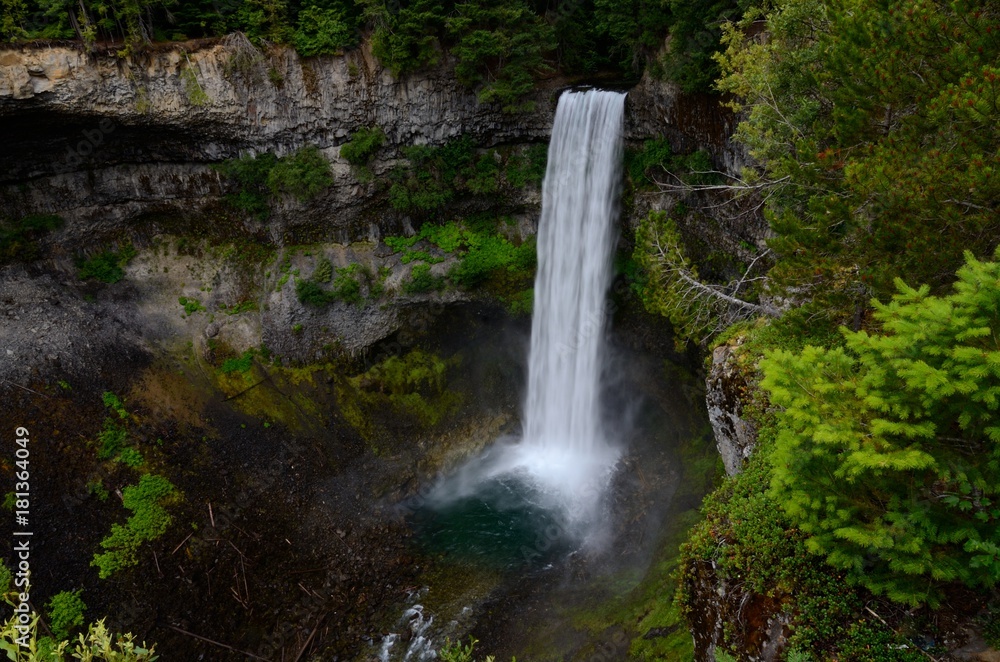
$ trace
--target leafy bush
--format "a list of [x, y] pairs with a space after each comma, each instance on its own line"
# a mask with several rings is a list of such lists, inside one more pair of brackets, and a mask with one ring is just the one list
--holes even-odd
[[234, 208], [260, 218], [266, 218], [270, 213], [270, 191], [267, 185], [269, 175], [279, 159], [273, 154], [267, 153], [255, 156], [247, 156], [226, 161], [218, 165], [217, 169], [237, 186], [237, 192], [226, 196], [227, 202]]
[[[18, 662], [61, 662], [66, 659], [79, 660], [83, 662], [153, 662], [159, 658], [154, 654], [154, 646], [137, 646], [131, 634], [114, 635], [107, 630], [103, 620], [88, 625], [86, 633], [79, 635], [77, 642], [55, 641], [47, 637], [38, 638], [39, 615], [35, 614], [27, 624], [20, 623], [17, 614], [13, 614], [0, 628], [0, 649], [8, 653], [8, 659]], [[18, 640], [27, 642], [27, 647], [20, 648]], [[27, 626], [26, 633], [18, 628]]]
[[504, 177], [512, 186], [519, 189], [529, 185], [540, 185], [544, 177], [547, 163], [547, 144], [536, 144], [530, 146], [525, 152], [512, 154], [505, 163]]
[[632, 184], [638, 188], [643, 188], [653, 183], [649, 176], [651, 170], [655, 168], [664, 169], [669, 169], [673, 158], [673, 153], [668, 141], [664, 139], [646, 140], [639, 150], [628, 149], [625, 153], [625, 169]]
[[179, 297], [178, 302], [184, 309], [185, 313], [189, 316], [197, 312], [206, 310], [199, 300], [194, 298]]
[[980, 262], [967, 253], [952, 294], [931, 297], [927, 285], [915, 290], [897, 280], [898, 293], [889, 304], [873, 303], [882, 333], [843, 332], [847, 346], [830, 349], [807, 346], [802, 352], [774, 351], [762, 362], [763, 386], [782, 410], [779, 414], [772, 493], [794, 523], [809, 535], [807, 547], [871, 591], [911, 605], [939, 602], [941, 582], [961, 581], [971, 586], [994, 586], [1000, 579], [1000, 431], [996, 412], [1000, 409], [1000, 352], [996, 348], [995, 333], [1000, 324], [1000, 262]]
[[461, 259], [448, 273], [448, 278], [457, 285], [468, 288], [478, 287], [491, 280], [508, 281], [500, 294], [511, 307], [523, 313], [530, 310], [530, 301], [525, 301], [524, 289], [532, 278], [537, 261], [534, 238], [516, 246], [496, 232], [489, 221], [469, 222], [475, 229], [452, 222], [442, 225], [425, 223], [416, 235], [408, 238], [388, 237], [384, 240], [387, 246], [404, 255], [401, 259], [404, 263], [419, 259], [429, 263], [414, 267], [412, 280], [404, 285], [404, 292], [413, 293], [437, 289], [444, 283], [430, 276], [429, 264], [440, 261], [425, 251], [413, 250], [413, 246], [422, 239]]
[[322, 307], [337, 301], [341, 301], [351, 304], [359, 304], [363, 303], [362, 285], [359, 279], [359, 275], [364, 275], [367, 280], [371, 280], [370, 274], [364, 272], [360, 265], [356, 263], [333, 270], [332, 264], [327, 261], [330, 266], [329, 270], [337, 274], [332, 279], [332, 287], [328, 290], [324, 289], [319, 283], [329, 281], [332, 275], [323, 264], [324, 258], [317, 267], [312, 278], [307, 280], [297, 280], [295, 285], [297, 298], [301, 303], [318, 307]]
[[53, 596], [48, 604], [49, 614], [49, 626], [56, 639], [60, 640], [67, 639], [74, 628], [81, 626], [84, 622], [83, 616], [86, 606], [81, 598], [82, 588], [75, 591], [63, 591]]
[[325, 7], [313, 4], [303, 7], [299, 13], [296, 30], [292, 37], [292, 42], [297, 52], [305, 58], [319, 55], [335, 55], [356, 44], [356, 23], [348, 18], [342, 7]]
[[118, 251], [106, 251], [87, 259], [77, 259], [78, 275], [80, 280], [94, 279], [110, 284], [117, 283], [124, 278], [124, 267], [137, 254], [135, 248], [129, 245]]
[[246, 373], [252, 368], [254, 360], [255, 354], [254, 350], [248, 350], [238, 357], [226, 359], [219, 369], [219, 374], [230, 374], [235, 372], [242, 373]]
[[333, 279], [334, 268], [330, 260], [323, 256], [318, 262], [311, 278], [315, 283], [328, 283]]
[[475, 645], [479, 641], [474, 638], [470, 637], [469, 642], [466, 646], [462, 646], [461, 641], [453, 642], [446, 640], [445, 644], [439, 652], [442, 662], [476, 662], [473, 653]]
[[420, 264], [413, 267], [410, 280], [403, 284], [403, 291], [409, 294], [415, 294], [442, 289], [444, 285], [444, 279], [440, 277], [436, 277], [430, 274], [431, 266], [428, 264]]
[[265, 220], [270, 215], [272, 202], [281, 195], [290, 195], [303, 202], [312, 199], [332, 184], [332, 171], [329, 163], [316, 146], [310, 145], [280, 159], [270, 153], [229, 160], [217, 165], [217, 169], [236, 185], [237, 191], [226, 196], [226, 200], [231, 207]]
[[720, 178], [714, 174], [710, 156], [703, 149], [683, 156], [673, 154], [668, 141], [662, 139], [646, 140], [639, 150], [627, 149], [625, 155], [625, 168], [632, 185], [638, 189], [651, 189], [657, 180], [673, 184], [700, 185], [718, 183]]
[[502, 270], [523, 273], [532, 271], [536, 263], [535, 245], [533, 241], [524, 242], [521, 246], [515, 246], [503, 237], [477, 233], [467, 236], [467, 251], [461, 262], [448, 273], [451, 280], [462, 287], [471, 288], [481, 284], [495, 273]]
[[330, 303], [334, 302], [336, 298], [333, 293], [323, 289], [318, 283], [312, 280], [297, 280], [295, 284], [296, 296], [301, 303], [317, 307], [322, 307]]
[[124, 526], [116, 523], [112, 525], [111, 534], [100, 543], [107, 552], [95, 554], [91, 565], [96, 566], [102, 579], [110, 576], [119, 570], [137, 565], [139, 547], [145, 542], [155, 540], [165, 532], [173, 519], [163, 506], [176, 498], [176, 488], [164, 477], [147, 473], [141, 477], [139, 483], [125, 488], [122, 493], [123, 506], [133, 512]]
[[351, 164], [357, 166], [364, 166], [384, 143], [385, 135], [380, 127], [376, 126], [369, 128], [362, 128], [352, 134], [351, 139], [340, 148], [340, 155]]
[[329, 163], [316, 146], [310, 145], [300, 149], [292, 154], [278, 160], [268, 174], [267, 180], [268, 186], [273, 196], [284, 194], [291, 195], [303, 202], [315, 197], [333, 183], [332, 171]]
[[5, 220], [0, 223], [0, 266], [15, 262], [29, 262], [38, 258], [40, 253], [39, 241], [48, 233], [62, 226], [64, 220], [56, 215], [29, 215], [16, 220]]
[[350, 304], [359, 304], [363, 301], [363, 297], [361, 293], [361, 285], [356, 275], [362, 270], [359, 264], [355, 263], [346, 267], [338, 268], [332, 286], [332, 293], [335, 298]]

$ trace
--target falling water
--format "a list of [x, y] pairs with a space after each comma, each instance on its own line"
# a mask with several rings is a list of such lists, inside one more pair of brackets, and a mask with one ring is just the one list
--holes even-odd
[[591, 90], [563, 93], [558, 104], [549, 151], [538, 236], [538, 269], [535, 288], [524, 437], [517, 451], [520, 463], [546, 490], [556, 493], [574, 520], [590, 513], [601, 493], [618, 453], [609, 444], [602, 417], [600, 396], [605, 344], [606, 298], [612, 276], [612, 257], [616, 239], [615, 221], [620, 194], [624, 93]]
[[572, 453], [590, 454], [604, 443], [599, 400], [604, 338], [605, 301], [612, 273], [612, 254], [616, 236], [614, 224], [621, 179], [623, 94], [605, 91], [563, 94], [557, 109], [543, 189], [543, 204], [538, 236], [539, 267], [536, 281], [529, 369], [525, 443], [542, 449], [553, 448]]
[[[566, 543], [600, 543], [603, 526], [596, 516], [619, 453], [603, 421], [601, 397], [606, 317], [606, 298], [612, 275], [612, 256], [616, 240], [615, 222], [621, 182], [624, 94], [594, 90], [564, 93], [558, 102], [543, 188], [543, 203], [538, 235], [538, 273], [536, 279], [524, 431], [521, 440], [503, 439], [434, 486], [427, 497], [429, 508], [413, 517], [428, 548], [455, 554], [478, 565], [493, 565], [498, 552], [509, 566], [537, 568], [570, 549]], [[379, 659], [413, 662], [434, 657], [433, 642], [442, 638], [429, 632], [434, 618], [425, 616], [421, 605], [412, 605], [401, 619], [412, 631], [407, 651], [396, 651], [398, 634], [387, 635], [380, 644]]]
[[[505, 532], [513, 541], [524, 535], [522, 523], [530, 529], [547, 521], [538, 512], [564, 515], [544, 524], [542, 539], [546, 550], [558, 539], [583, 537], [594, 540], [594, 518], [618, 455], [602, 419], [601, 384], [605, 355], [606, 298], [612, 275], [612, 256], [616, 240], [615, 220], [621, 185], [622, 127], [625, 94], [591, 90], [563, 93], [558, 103], [548, 157], [537, 243], [538, 257], [524, 430], [518, 444], [502, 440], [437, 486], [430, 500], [455, 513], [448, 521], [451, 525], [463, 520], [480, 522], [483, 509], [503, 514]], [[456, 535], [447, 526], [439, 532], [462, 540], [472, 534]]]
[[[528, 568], [541, 571], [551, 568], [554, 559], [587, 546], [601, 550], [607, 521], [598, 517], [603, 496], [619, 454], [602, 415], [601, 388], [605, 366], [606, 296], [611, 282], [617, 206], [620, 195], [624, 94], [594, 90], [564, 93], [559, 100], [549, 149], [537, 243], [538, 260], [523, 437], [500, 439], [486, 451], [440, 481], [427, 493], [427, 508], [418, 510], [411, 519], [428, 551], [479, 567]], [[394, 632], [381, 639], [377, 655], [380, 662], [423, 662], [434, 659], [443, 638], [460, 626], [457, 619], [440, 628], [416, 601], [424, 594], [416, 593], [397, 624], [396, 631], [410, 632], [405, 650], [403, 636]], [[473, 611], [466, 605], [462, 618]]]

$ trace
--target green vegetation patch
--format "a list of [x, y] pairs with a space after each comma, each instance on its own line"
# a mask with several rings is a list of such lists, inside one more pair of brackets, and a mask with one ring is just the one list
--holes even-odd
[[678, 155], [673, 153], [668, 141], [662, 138], [645, 141], [641, 147], [625, 149], [625, 170], [632, 185], [637, 189], [654, 189], [657, 180], [666, 184], [681, 185], [701, 185], [719, 182], [720, 176], [715, 174], [709, 153], [701, 150], [684, 155]]
[[197, 298], [190, 298], [181, 296], [183, 297], [179, 297], [178, 302], [184, 309], [185, 314], [189, 316], [197, 312], [206, 310], [206, 309]]
[[[137, 645], [131, 633], [115, 634], [108, 631], [103, 620], [88, 624], [85, 632], [79, 634], [76, 641], [56, 640], [46, 636], [39, 636], [38, 629], [41, 618], [39, 614], [34, 614], [26, 623], [19, 621], [19, 615], [15, 613], [0, 626], [0, 649], [8, 653], [8, 659], [22, 661], [55, 661], [69, 659], [87, 661], [101, 660], [119, 662], [154, 662], [159, 658], [154, 653], [154, 646]], [[19, 642], [26, 642], [23, 648]]]
[[40, 241], [50, 232], [62, 226], [64, 222], [62, 218], [56, 215], [30, 215], [14, 220], [6, 220], [0, 221], [0, 266], [17, 262], [30, 262], [38, 258], [41, 253]]
[[251, 349], [246, 351], [241, 355], [237, 357], [229, 358], [224, 361], [219, 369], [219, 374], [248, 373], [253, 366], [256, 354], [257, 353]]
[[350, 11], [351, 3], [333, 3], [314, 0], [303, 4], [298, 16], [295, 32], [292, 36], [292, 43], [299, 54], [305, 57], [321, 55], [336, 55], [358, 43], [356, 15]]
[[124, 268], [138, 252], [132, 245], [128, 245], [118, 251], [105, 251], [89, 258], [77, 258], [78, 276], [80, 280], [87, 280], [92, 279], [111, 284], [121, 281], [125, 277]]
[[72, 630], [83, 625], [86, 606], [81, 597], [82, 589], [74, 591], [62, 591], [53, 596], [48, 604], [49, 626], [55, 638], [59, 640], [68, 639]]
[[355, 166], [366, 166], [374, 155], [383, 144], [385, 140], [385, 134], [379, 126], [370, 127], [363, 127], [352, 134], [350, 140], [340, 147], [340, 155], [351, 164]]
[[426, 263], [414, 267], [410, 281], [403, 286], [407, 293], [423, 292], [441, 288], [445, 284], [441, 278], [431, 276], [429, 265], [442, 260], [414, 247], [419, 241], [424, 241], [458, 258], [458, 262], [448, 271], [447, 278], [453, 285], [466, 288], [487, 287], [507, 303], [509, 307], [522, 313], [526, 310], [525, 299], [532, 283], [537, 260], [534, 237], [517, 246], [498, 232], [496, 219], [481, 217], [461, 223], [451, 222], [441, 225], [425, 223], [414, 237], [388, 237], [384, 240], [387, 246], [402, 254], [401, 262], [420, 260]]
[[991, 262], [980, 262], [968, 254], [952, 293], [933, 297], [928, 286], [914, 289], [897, 280], [898, 294], [887, 304], [874, 303], [878, 330], [853, 332], [843, 329], [844, 347], [806, 347], [801, 352], [773, 351], [761, 363], [763, 387], [779, 408], [771, 493], [793, 523], [807, 534], [806, 547], [843, 573], [852, 582], [911, 606], [940, 604], [942, 584], [959, 581], [973, 587], [993, 587], [1000, 579], [1000, 398], [1000, 356], [995, 337], [1000, 324], [1000, 250]]
[[107, 551], [95, 555], [91, 565], [98, 567], [100, 578], [106, 578], [123, 569], [134, 566], [138, 563], [138, 551], [142, 544], [159, 538], [166, 531], [172, 520], [165, 507], [178, 499], [177, 490], [167, 479], [159, 475], [145, 474], [140, 479], [139, 483], [125, 488], [122, 492], [123, 507], [133, 512], [124, 525], [113, 523], [110, 535], [101, 542], [101, 546]]
[[[101, 431], [97, 434], [97, 456], [99, 460], [110, 460], [122, 463], [129, 467], [136, 468], [144, 464], [144, 459], [140, 451], [128, 445], [128, 437], [127, 422], [129, 415], [122, 400], [112, 392], [105, 392], [102, 398], [105, 405], [111, 412], [117, 415], [117, 419], [110, 415], [105, 417]], [[99, 482], [89, 491], [99, 495], [104, 488]]]
[[373, 440], [376, 426], [397, 427], [417, 426], [427, 428], [436, 426], [457, 410], [461, 403], [461, 395], [447, 388], [447, 372], [461, 362], [459, 358], [444, 359], [421, 350], [414, 350], [403, 356], [391, 356], [363, 373], [349, 379], [339, 390], [338, 400], [345, 418], [367, 439]]
[[408, 294], [416, 294], [443, 289], [445, 282], [444, 278], [431, 275], [431, 266], [428, 264], [420, 264], [414, 266], [411, 273], [411, 278], [403, 284], [403, 291]]
[[470, 137], [466, 135], [439, 146], [414, 145], [403, 149], [403, 155], [408, 163], [399, 165], [389, 174], [385, 183], [389, 189], [389, 201], [393, 208], [401, 212], [426, 215], [442, 209], [461, 195], [491, 195], [501, 191], [503, 186], [519, 188], [539, 182], [544, 174], [547, 147], [539, 145], [523, 150], [488, 150], [481, 153], [477, 152]]
[[[301, 303], [316, 307], [322, 307], [338, 301], [359, 306], [365, 302], [365, 296], [362, 281], [366, 284], [369, 295], [376, 297], [381, 293], [375, 275], [368, 269], [357, 263], [353, 263], [345, 267], [334, 268], [325, 256], [318, 263], [313, 275], [310, 279], [297, 279], [295, 284], [296, 296]], [[329, 288], [324, 288], [322, 284], [332, 282]]]
[[310, 145], [282, 158], [269, 153], [226, 161], [216, 166], [236, 187], [237, 191], [228, 195], [226, 200], [232, 208], [263, 219], [270, 215], [273, 203], [281, 196], [291, 196], [303, 202], [313, 199], [329, 187], [333, 182], [332, 170], [329, 163], [316, 146]]

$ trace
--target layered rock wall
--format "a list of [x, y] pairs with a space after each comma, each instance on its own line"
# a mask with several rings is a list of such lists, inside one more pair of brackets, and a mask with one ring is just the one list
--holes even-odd
[[[0, 113], [7, 149], [0, 152], [0, 215], [15, 217], [32, 213], [58, 213], [69, 222], [62, 239], [78, 245], [105, 242], [117, 231], [142, 227], [150, 234], [171, 230], [170, 222], [217, 216], [212, 206], [227, 192], [227, 182], [210, 165], [246, 153], [273, 152], [281, 156], [310, 143], [319, 147], [334, 166], [335, 183], [325, 194], [307, 204], [285, 199], [264, 232], [277, 242], [370, 240], [404, 228], [407, 220], [389, 210], [373, 185], [360, 183], [349, 165], [339, 157], [339, 148], [358, 127], [380, 126], [388, 141], [371, 166], [377, 175], [393, 167], [400, 147], [412, 144], [438, 144], [466, 134], [480, 147], [547, 142], [558, 95], [569, 82], [557, 77], [544, 82], [532, 93], [533, 111], [514, 115], [503, 113], [496, 104], [479, 104], [474, 92], [455, 81], [450, 62], [397, 80], [379, 65], [366, 46], [339, 57], [299, 58], [292, 49], [274, 48], [262, 53], [232, 37], [223, 40], [168, 44], [124, 61], [113, 52], [90, 54], [72, 46], [30, 47], [0, 51]], [[682, 95], [670, 84], [645, 78], [628, 93], [626, 137], [635, 142], [663, 135], [678, 152], [707, 148], [722, 167], [739, 167], [740, 157], [729, 141], [733, 118], [715, 99]], [[508, 202], [537, 212], [537, 196]]]

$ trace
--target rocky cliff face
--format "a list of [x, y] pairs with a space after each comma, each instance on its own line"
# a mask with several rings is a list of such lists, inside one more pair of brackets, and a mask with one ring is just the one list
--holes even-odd
[[706, 381], [706, 403], [717, 446], [727, 472], [731, 476], [739, 472], [752, 453], [757, 441], [757, 430], [753, 423], [745, 418], [743, 413], [744, 407], [748, 404], [756, 386], [751, 380], [751, 370], [740, 364], [738, 350], [730, 345], [721, 345], [714, 350], [710, 369]]
[[[10, 215], [40, 212], [59, 213], [70, 222], [67, 238], [85, 242], [106, 236], [113, 227], [139, 220], [155, 231], [169, 222], [202, 214], [212, 215], [212, 204], [225, 193], [225, 183], [209, 165], [245, 152], [286, 154], [308, 144], [317, 145], [334, 164], [335, 182], [326, 194], [307, 204], [287, 200], [265, 231], [274, 240], [303, 241], [302, 235], [345, 242], [378, 237], [381, 229], [396, 230], [400, 222], [370, 205], [371, 189], [360, 184], [337, 153], [352, 131], [365, 126], [381, 126], [391, 146], [440, 142], [467, 133], [480, 145], [545, 140], [551, 123], [554, 96], [550, 89], [538, 92], [537, 111], [511, 119], [492, 107], [480, 106], [471, 92], [461, 87], [444, 67], [397, 81], [379, 67], [364, 48], [339, 57], [302, 60], [290, 49], [274, 49], [265, 54], [226, 40], [217, 43], [153, 50], [128, 63], [111, 54], [89, 55], [68, 47], [7, 51], [0, 54], [0, 113], [12, 140], [0, 159], [0, 211]], [[394, 154], [389, 149], [375, 171], [387, 169]]]
[[688, 616], [694, 640], [695, 658], [698, 662], [715, 662], [717, 649], [739, 650], [739, 659], [748, 662], [773, 662], [780, 659], [787, 645], [790, 616], [783, 608], [787, 595], [762, 594], [747, 588], [740, 579], [733, 580], [718, 573], [714, 562], [702, 561], [689, 571], [686, 590], [696, 597], [696, 605]]
[[[27, 269], [9, 269], [0, 311], [11, 323], [9, 354], [0, 357], [1, 373], [23, 377], [46, 365], [92, 364], [94, 356], [105, 354], [101, 338], [116, 346], [142, 346], [178, 321], [154, 329], [142, 319], [174, 317], [177, 296], [215, 290], [202, 300], [222, 303], [230, 283], [247, 279], [237, 266], [212, 264], [210, 256], [193, 267], [205, 276], [176, 277], [181, 266], [146, 254], [162, 237], [181, 236], [229, 241], [247, 239], [268, 245], [312, 244], [341, 266], [352, 259], [351, 242], [368, 242], [367, 252], [384, 236], [412, 232], [409, 218], [393, 210], [374, 183], [361, 183], [338, 149], [358, 127], [380, 126], [388, 139], [371, 164], [376, 176], [394, 167], [401, 146], [439, 143], [467, 134], [479, 147], [547, 142], [559, 93], [568, 81], [553, 78], [535, 89], [534, 111], [510, 116], [495, 106], [479, 104], [473, 92], [457, 83], [448, 64], [397, 80], [364, 47], [341, 56], [301, 59], [290, 49], [274, 48], [262, 53], [234, 36], [221, 40], [163, 45], [125, 61], [110, 52], [88, 54], [72, 46], [10, 48], [0, 51], [0, 120], [5, 128], [6, 148], [0, 152], [0, 219], [39, 213], [58, 213], [67, 223], [45, 239], [48, 261]], [[262, 310], [244, 325], [231, 318], [179, 330], [182, 336], [201, 338], [231, 335], [236, 348], [265, 342], [285, 356], [307, 361], [326, 345], [358, 352], [406, 325], [407, 310], [424, 305], [419, 301], [358, 309], [337, 304], [321, 314], [300, 305], [287, 278], [278, 286], [278, 262], [262, 265], [251, 286], [241, 285], [240, 300], [255, 299]], [[222, 201], [230, 186], [212, 164], [246, 153], [286, 154], [306, 145], [317, 145], [333, 166], [334, 184], [319, 197], [304, 203], [292, 198], [282, 199], [266, 222], [233, 214]], [[727, 140], [732, 120], [717, 102], [685, 96], [669, 85], [646, 78], [628, 93], [626, 135], [632, 143], [665, 135], [677, 151], [708, 148], [719, 163], [733, 165], [739, 159]], [[141, 249], [116, 302], [86, 304], [76, 290], [71, 256], [129, 242]], [[504, 212], [517, 217], [521, 237], [533, 233], [541, 200], [537, 187], [504, 192]], [[62, 311], [77, 323], [49, 321], [46, 302], [66, 299]], [[409, 267], [387, 264], [385, 255], [370, 258], [372, 268], [391, 266], [397, 279], [408, 276]], [[93, 355], [62, 341], [63, 337], [92, 337]], [[98, 336], [85, 330], [88, 321], [115, 330]], [[137, 323], [117, 319], [134, 305]], [[307, 276], [314, 265], [309, 259], [301, 267]], [[39, 339], [33, 329], [51, 325]], [[13, 279], [33, 286], [13, 286]], [[18, 292], [34, 292], [27, 300]]]
[[[209, 165], [245, 152], [286, 154], [309, 143], [318, 146], [335, 166], [335, 183], [326, 194], [306, 205], [288, 200], [266, 229], [273, 240], [328, 239], [343, 242], [374, 238], [399, 228], [401, 220], [372, 201], [373, 188], [359, 184], [338, 150], [356, 128], [378, 125], [386, 133], [388, 146], [374, 163], [376, 174], [392, 166], [397, 146], [436, 143], [467, 134], [481, 147], [547, 141], [559, 92], [568, 81], [552, 79], [534, 91], [534, 112], [508, 116], [496, 106], [479, 104], [473, 92], [457, 83], [448, 64], [396, 80], [363, 47], [341, 56], [301, 59], [290, 49], [274, 48], [262, 53], [233, 37], [219, 41], [168, 45], [125, 61], [110, 53], [88, 54], [69, 46], [0, 50], [0, 114], [9, 140], [0, 158], [0, 215], [57, 212], [71, 222], [66, 239], [86, 242], [106, 237], [112, 228], [137, 220], [154, 229], [210, 211], [225, 190], [225, 183]], [[629, 95], [626, 134], [634, 142], [663, 134], [679, 152], [707, 147], [720, 164], [736, 168], [740, 158], [728, 140], [733, 118], [713, 99], [683, 96], [670, 85], [645, 78]]]

